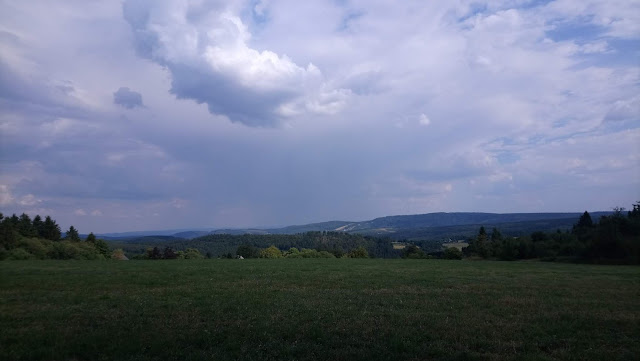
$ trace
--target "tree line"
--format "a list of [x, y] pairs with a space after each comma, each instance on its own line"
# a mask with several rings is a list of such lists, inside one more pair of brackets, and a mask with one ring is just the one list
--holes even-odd
[[44, 221], [40, 215], [36, 215], [32, 220], [29, 215], [24, 213], [19, 216], [15, 214], [7, 218], [0, 212], [0, 260], [5, 259], [104, 259], [110, 257], [110, 249], [106, 242], [97, 238], [93, 233], [89, 234], [83, 242], [78, 231], [74, 226], [70, 226], [63, 236], [59, 225], [50, 216], [46, 216]]
[[[305, 248], [298, 249], [297, 247], [292, 247], [287, 250], [282, 250], [274, 245], [262, 249], [247, 244], [243, 244], [238, 247], [236, 251], [236, 257], [245, 259], [248, 258], [370, 258], [369, 253], [365, 247], [361, 245], [347, 252], [335, 249], [331, 252], [326, 250], [322, 250]], [[233, 256], [229, 253], [224, 257], [230, 258]]]
[[[159, 247], [158, 252], [163, 253], [163, 248], [168, 247], [174, 250], [185, 250], [189, 248], [197, 249], [207, 258], [233, 258], [238, 255], [249, 258], [259, 257], [259, 250], [274, 246], [284, 252], [294, 248], [301, 250], [314, 250], [318, 252], [327, 252], [338, 258], [346, 255], [359, 247], [363, 247], [371, 258], [392, 258], [399, 257], [400, 253], [393, 249], [390, 239], [331, 231], [311, 231], [297, 234], [272, 234], [264, 235], [246, 234], [242, 235], [220, 234], [212, 234], [189, 240], [183, 239], [168, 239], [160, 241], [147, 237], [139, 238], [128, 242], [116, 241], [110, 242], [113, 247], [121, 248], [132, 258], [154, 259], [147, 255], [149, 249]], [[242, 250], [249, 248], [256, 251], [247, 257]]]
[[543, 232], [539, 231], [533, 232], [530, 236], [516, 237], [503, 236], [497, 228], [493, 228], [490, 235], [483, 226], [479, 230], [477, 236], [469, 241], [469, 246], [463, 249], [464, 256], [473, 256], [487, 259], [492, 258], [503, 260], [532, 259], [537, 258], [547, 260], [571, 260], [604, 263], [640, 264], [640, 203], [633, 204], [633, 209], [625, 213], [623, 208], [616, 208], [611, 216], [602, 216], [598, 222], [594, 222], [589, 213], [585, 211], [570, 231]]

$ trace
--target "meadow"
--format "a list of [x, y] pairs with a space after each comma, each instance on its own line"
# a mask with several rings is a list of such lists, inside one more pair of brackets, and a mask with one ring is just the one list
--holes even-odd
[[0, 360], [402, 360], [634, 360], [640, 353], [640, 267], [587, 265], [533, 262], [349, 259], [255, 259], [247, 260], [121, 261], [22, 261], [0, 262]]

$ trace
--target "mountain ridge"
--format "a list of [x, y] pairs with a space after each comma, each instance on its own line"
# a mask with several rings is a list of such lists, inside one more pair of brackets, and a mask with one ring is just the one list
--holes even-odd
[[[421, 238], [420, 233], [435, 235], [440, 232], [432, 232], [437, 228], [441, 228], [443, 233], [448, 228], [459, 226], [465, 229], [464, 235], [468, 233], [469, 227], [491, 226], [514, 224], [520, 224], [522, 229], [528, 229], [534, 224], [542, 222], [541, 226], [564, 228], [571, 227], [583, 213], [579, 212], [492, 213], [484, 212], [435, 212], [422, 214], [385, 216], [359, 222], [345, 221], [330, 221], [270, 228], [222, 228], [218, 229], [208, 228], [178, 229], [174, 230], [113, 233], [98, 234], [98, 236], [107, 239], [120, 239], [136, 237], [157, 236], [170, 236], [186, 239], [191, 239], [210, 234], [230, 234], [234, 235], [245, 234], [293, 234], [314, 231], [330, 231], [352, 233], [359, 233], [367, 235], [383, 235], [398, 239], [406, 235], [412, 235], [404, 238]], [[600, 211], [590, 213], [595, 222], [602, 216], [613, 212]]]

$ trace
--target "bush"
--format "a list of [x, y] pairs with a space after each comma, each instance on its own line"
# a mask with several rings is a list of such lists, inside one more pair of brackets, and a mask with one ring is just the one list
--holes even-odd
[[110, 251], [108, 244], [103, 240], [102, 239], [98, 239], [94, 242], [97, 252], [100, 254], [104, 257], [109, 257]]
[[[336, 258], [333, 254], [327, 251], [320, 251], [313, 249], [306, 249], [304, 248], [299, 251], [295, 248], [291, 248], [286, 254], [285, 257], [288, 258]], [[293, 253], [292, 250], [296, 250]]]
[[271, 246], [267, 248], [260, 251], [260, 258], [281, 258], [283, 257], [282, 253], [278, 248], [273, 245], [271, 245]]
[[52, 241], [34, 238], [25, 238], [20, 241], [20, 247], [23, 248], [33, 255], [37, 259], [45, 259], [49, 258], [49, 254], [52, 248]]
[[125, 252], [121, 249], [116, 249], [112, 252], [111, 257], [111, 259], [116, 260], [128, 260], [128, 259], [124, 253]]
[[22, 248], [15, 248], [9, 252], [8, 259], [13, 260], [25, 260], [36, 259], [36, 257], [24, 249]]
[[187, 248], [184, 252], [184, 259], [204, 259], [204, 257], [200, 252], [198, 249], [192, 248]]
[[414, 245], [409, 245], [404, 249], [403, 256], [405, 258], [414, 259], [418, 259], [425, 258], [424, 250], [423, 252], [418, 246]]
[[253, 246], [245, 244], [238, 246], [236, 253], [237, 256], [241, 256], [246, 259], [249, 258], [258, 258], [259, 256], [260, 250], [257, 248]]
[[443, 257], [445, 259], [454, 259], [458, 260], [462, 259], [462, 251], [459, 249], [455, 247], [449, 247], [444, 250]]
[[88, 244], [84, 242], [66, 241], [61, 241], [57, 242], [52, 242], [48, 254], [49, 258], [58, 259], [65, 259], [88, 260], [95, 260], [100, 258], [96, 249], [93, 244]]
[[360, 246], [348, 253], [348, 257], [351, 258], [369, 258], [369, 255], [365, 247], [361, 246]]

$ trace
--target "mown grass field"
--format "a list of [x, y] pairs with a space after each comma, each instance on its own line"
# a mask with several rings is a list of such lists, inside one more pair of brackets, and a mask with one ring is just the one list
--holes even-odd
[[636, 360], [640, 352], [640, 267], [583, 265], [530, 262], [415, 260], [288, 259], [280, 260], [120, 261], [28, 261], [0, 262], [0, 360], [328, 360]]

